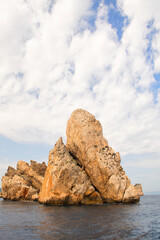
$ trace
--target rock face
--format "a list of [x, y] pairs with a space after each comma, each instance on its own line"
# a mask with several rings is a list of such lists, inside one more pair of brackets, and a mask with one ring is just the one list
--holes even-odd
[[84, 169], [88, 176], [91, 181], [92, 185], [97, 189], [101, 196], [104, 202], [122, 202], [127, 203], [134, 202], [138, 202], [140, 198], [140, 194], [136, 187], [132, 186], [130, 181], [120, 164], [121, 161], [119, 152], [115, 153], [106, 140], [103, 136], [102, 127], [99, 121], [97, 121], [93, 115], [86, 111], [81, 109], [77, 109], [79, 110], [74, 111], [68, 121], [66, 133], [67, 133], [67, 142], [66, 146], [72, 156], [76, 159], [78, 164]]
[[77, 165], [76, 161], [73, 158], [69, 153], [67, 149], [63, 143], [62, 138], [60, 138], [53, 149], [50, 151], [49, 156], [48, 166], [45, 175], [41, 190], [39, 196], [39, 202], [47, 204], [58, 204], [56, 205], [65, 204], [94, 204], [103, 203], [99, 193], [95, 190], [85, 172], [81, 167]]
[[9, 166], [7, 172], [3, 178], [2, 176], [2, 194], [4, 199], [19, 200], [38, 200], [39, 192], [43, 181], [44, 175], [46, 168], [46, 164], [44, 163], [40, 164], [36, 162], [31, 160], [31, 165], [23, 161], [19, 161], [17, 164], [17, 170]]

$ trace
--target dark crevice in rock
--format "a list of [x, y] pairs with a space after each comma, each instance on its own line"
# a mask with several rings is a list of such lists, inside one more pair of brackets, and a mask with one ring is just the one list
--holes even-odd
[[78, 158], [73, 155], [70, 151], [68, 151], [71, 156], [75, 161], [80, 168], [84, 169], [84, 168]]

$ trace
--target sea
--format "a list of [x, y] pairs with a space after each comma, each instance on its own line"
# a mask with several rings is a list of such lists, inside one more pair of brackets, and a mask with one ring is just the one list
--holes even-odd
[[0, 198], [0, 240], [44, 240], [101, 240], [111, 239], [118, 240], [124, 239], [149, 240], [155, 240], [160, 239], [160, 195], [145, 195], [141, 200], [139, 204], [124, 205], [120, 204], [107, 204], [87, 206], [47, 206], [34, 202], [26, 202], [6, 201]]

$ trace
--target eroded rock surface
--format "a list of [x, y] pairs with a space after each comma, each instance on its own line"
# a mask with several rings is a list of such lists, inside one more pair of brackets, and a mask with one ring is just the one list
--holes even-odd
[[31, 165], [23, 161], [19, 161], [17, 164], [17, 170], [16, 170], [12, 167], [9, 166], [6, 174], [2, 178], [2, 194], [4, 199], [19, 200], [38, 200], [39, 194], [40, 189], [43, 181], [44, 175], [46, 169], [46, 165], [45, 163], [39, 164], [35, 161], [31, 161]]
[[102, 200], [99, 194], [91, 184], [91, 183], [85, 172], [81, 167], [77, 165], [76, 161], [73, 158], [69, 153], [67, 149], [63, 143], [62, 138], [60, 138], [53, 149], [50, 151], [49, 156], [48, 166], [45, 175], [41, 190], [39, 196], [39, 202], [47, 204], [59, 204], [57, 205], [64, 204], [95, 204], [102, 203]]
[[133, 202], [138, 202], [140, 198], [139, 192], [131, 183], [120, 164], [121, 160], [119, 152], [115, 153], [113, 149], [109, 146], [107, 140], [103, 136], [102, 127], [99, 121], [97, 121], [93, 115], [86, 111], [81, 109], [77, 109], [79, 110], [74, 111], [68, 121], [66, 133], [67, 133], [67, 142], [66, 146], [69, 151], [83, 168], [87, 174], [93, 185], [99, 192], [104, 202], [122, 202], [126, 203]]

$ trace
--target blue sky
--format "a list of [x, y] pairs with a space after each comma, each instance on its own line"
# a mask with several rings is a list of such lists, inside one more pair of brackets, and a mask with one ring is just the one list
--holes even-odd
[[18, 160], [31, 161], [29, 160], [47, 161], [49, 151], [61, 135], [66, 142], [66, 125], [72, 111], [78, 108], [83, 108], [95, 115], [102, 123], [104, 135], [114, 150], [120, 152], [122, 159], [122, 165], [133, 184], [141, 182], [145, 192], [160, 191], [160, 86], [160, 2], [156, 0], [116, 0], [101, 1], [93, 0], [59, 0], [55, 1], [43, 0], [15, 0], [13, 4], [8, 0], [2, 0], [0, 12], [2, 19], [0, 23], [0, 60], [1, 64], [0, 77], [0, 178], [4, 175], [8, 165], [15, 166]]

